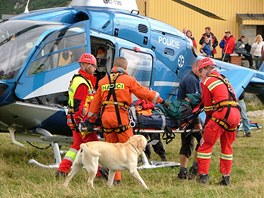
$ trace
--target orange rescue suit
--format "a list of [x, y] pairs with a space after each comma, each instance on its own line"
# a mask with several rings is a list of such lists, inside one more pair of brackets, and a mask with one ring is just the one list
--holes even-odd
[[[120, 132], [112, 131], [108, 133], [104, 133], [105, 139], [106, 142], [115, 143], [119, 142], [123, 143], [127, 141], [129, 137], [133, 136], [133, 130], [129, 126], [129, 118], [128, 107], [130, 107], [132, 103], [132, 94], [133, 94], [140, 99], [145, 99], [153, 102], [154, 103], [158, 103], [162, 102], [158, 92], [149, 90], [149, 89], [139, 84], [135, 78], [128, 75], [126, 71], [119, 67], [114, 67], [111, 72], [110, 77], [114, 75], [118, 75], [115, 82], [115, 88], [114, 90], [116, 97], [118, 103], [124, 105], [118, 105], [118, 108], [121, 120], [123, 126], [128, 126], [127, 130]], [[95, 115], [99, 113], [104, 102], [110, 101], [104, 108], [104, 112], [101, 112], [101, 119], [103, 128], [112, 129], [118, 128], [117, 112], [115, 108], [113, 96], [112, 95], [108, 101], [107, 99], [110, 89], [110, 84], [109, 76], [105, 76], [104, 78], [99, 81], [98, 88], [93, 100], [92, 100], [88, 115], [92, 123], [92, 118], [95, 118]], [[115, 176], [115, 180], [121, 180], [121, 172], [117, 171]]]
[[[145, 87], [139, 84], [136, 79], [130, 76], [126, 73], [120, 74], [117, 78], [115, 85], [115, 92], [118, 102], [125, 104], [130, 107], [132, 103], [132, 93], [140, 99], [145, 99], [154, 103], [158, 103], [162, 101], [159, 95], [156, 91], [152, 91]], [[94, 114], [99, 113], [102, 103], [107, 100], [108, 93], [110, 89], [110, 85], [108, 76], [106, 76], [100, 80], [98, 85], [98, 89], [91, 104], [89, 111], [90, 112], [88, 116]], [[102, 123], [104, 128], [118, 128], [118, 122], [116, 118], [116, 113], [114, 105], [106, 105], [105, 109], [101, 118]], [[129, 125], [128, 109], [119, 105], [119, 110], [122, 122], [122, 125]], [[114, 101], [111, 96], [110, 101]]]

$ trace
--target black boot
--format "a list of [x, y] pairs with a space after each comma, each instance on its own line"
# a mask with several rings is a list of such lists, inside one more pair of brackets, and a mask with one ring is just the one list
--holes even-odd
[[203, 184], [208, 184], [209, 182], [209, 175], [207, 174], [200, 174], [197, 178], [197, 182]]
[[181, 179], [187, 179], [187, 168], [181, 167], [180, 166], [180, 170], [178, 174], [178, 178]]
[[117, 186], [121, 184], [121, 180], [114, 180], [113, 183], [113, 185]]
[[98, 171], [101, 173], [103, 179], [108, 180], [109, 169], [108, 171], [108, 169], [104, 167], [100, 167]]
[[160, 156], [161, 160], [164, 161], [168, 161], [165, 154], [161, 155]]
[[68, 175], [67, 173], [59, 171], [57, 171], [55, 175], [55, 176], [57, 179], [64, 178]]
[[190, 168], [188, 174], [188, 179], [191, 180], [195, 178], [197, 176], [198, 172], [198, 166], [197, 162], [194, 162], [192, 166]]
[[229, 186], [231, 184], [230, 180], [230, 176], [222, 176], [222, 178], [219, 184], [225, 186]]

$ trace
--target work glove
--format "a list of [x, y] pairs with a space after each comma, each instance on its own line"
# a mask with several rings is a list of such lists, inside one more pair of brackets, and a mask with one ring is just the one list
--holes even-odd
[[93, 132], [94, 130], [95, 123], [93, 123], [88, 120], [86, 120], [86, 125], [88, 133], [89, 132]]
[[80, 132], [85, 130], [83, 129], [86, 128], [86, 123], [84, 122], [79, 122], [78, 127], [78, 129]]

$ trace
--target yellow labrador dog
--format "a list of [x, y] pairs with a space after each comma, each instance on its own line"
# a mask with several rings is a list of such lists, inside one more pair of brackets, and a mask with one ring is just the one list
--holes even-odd
[[81, 144], [80, 149], [72, 166], [72, 168], [63, 185], [67, 187], [70, 181], [79, 170], [84, 166], [88, 173], [88, 184], [94, 189], [93, 182], [96, 175], [99, 164], [104, 167], [108, 168], [109, 170], [108, 182], [107, 183], [110, 188], [113, 184], [115, 171], [128, 169], [133, 176], [143, 185], [145, 189], [149, 189], [139, 174], [137, 170], [138, 157], [144, 150], [147, 144], [146, 138], [142, 135], [134, 135], [125, 143], [110, 143], [97, 141], [85, 143]]

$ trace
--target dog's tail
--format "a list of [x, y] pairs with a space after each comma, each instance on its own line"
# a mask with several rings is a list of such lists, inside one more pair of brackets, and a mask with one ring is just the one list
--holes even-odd
[[80, 146], [81, 149], [87, 154], [92, 156], [93, 157], [99, 157], [100, 155], [101, 154], [92, 150], [88, 147], [87, 147], [85, 143], [82, 143]]

